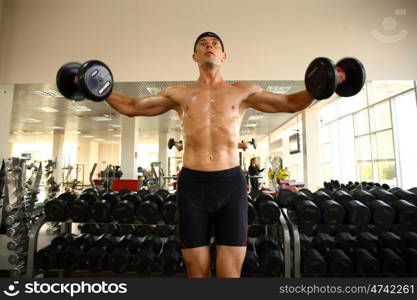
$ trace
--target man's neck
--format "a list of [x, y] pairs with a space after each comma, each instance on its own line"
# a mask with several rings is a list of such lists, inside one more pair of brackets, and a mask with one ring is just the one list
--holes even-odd
[[199, 68], [200, 71], [200, 75], [196, 82], [201, 85], [209, 87], [211, 87], [219, 83], [225, 82], [220, 72], [220, 67], [215, 65], [201, 65]]

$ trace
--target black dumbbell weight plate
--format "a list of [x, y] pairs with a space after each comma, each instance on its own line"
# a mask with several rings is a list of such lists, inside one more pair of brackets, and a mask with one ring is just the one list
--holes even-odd
[[313, 60], [308, 67], [305, 76], [305, 81], [306, 87], [309, 92], [315, 99], [320, 100], [328, 98], [333, 94], [336, 89], [338, 81], [337, 79], [335, 65], [329, 58], [320, 57]]
[[76, 62], [71, 62], [62, 66], [59, 70], [57, 74], [56, 81], [57, 87], [60, 93], [66, 98], [78, 101], [83, 100], [84, 98], [83, 94], [79, 91], [74, 81], [77, 74], [81, 65], [80, 63]]
[[365, 68], [360, 61], [354, 58], [344, 58], [338, 62], [336, 66], [342, 68], [345, 72], [346, 76], [346, 80], [338, 85], [336, 89], [336, 93], [342, 97], [349, 97], [354, 95], [360, 92], [365, 82], [366, 76]]
[[77, 75], [79, 88], [85, 96], [85, 97], [94, 101], [102, 101], [108, 97], [112, 91], [113, 87], [113, 77], [111, 72], [109, 68], [103, 63], [99, 61], [93, 60], [92, 61], [88, 61], [81, 66]]

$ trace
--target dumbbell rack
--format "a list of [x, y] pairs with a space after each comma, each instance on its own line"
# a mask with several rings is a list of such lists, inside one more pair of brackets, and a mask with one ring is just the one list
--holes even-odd
[[[283, 244], [284, 264], [284, 272], [283, 276], [286, 278], [290, 278], [294, 268], [291, 259], [291, 237], [289, 228], [286, 217], [281, 213], [278, 224], [273, 224], [269, 233], [274, 236], [279, 237]], [[46, 219], [46, 215], [42, 215], [30, 230], [28, 235], [29, 239], [26, 272], [25, 276], [33, 278], [36, 274], [35, 263], [35, 256], [37, 249], [39, 234], [41, 227], [48, 222]], [[61, 222], [61, 233], [71, 233], [72, 229], [72, 221]], [[135, 225], [145, 225], [147, 224], [103, 223], [93, 223], [96, 224], [106, 224]], [[57, 269], [59, 277], [63, 277], [66, 271], [59, 269]], [[265, 225], [266, 230], [269, 225]], [[84, 224], [89, 222], [83, 222]], [[132, 272], [126, 272], [127, 274]]]
[[[34, 204], [37, 200], [37, 195], [39, 192], [39, 186], [42, 175], [42, 163], [38, 168], [34, 167], [30, 180], [25, 183], [26, 171], [26, 160], [18, 158], [11, 158], [2, 164], [1, 171], [1, 183], [0, 190], [4, 195], [0, 212], [1, 226], [3, 231], [7, 229], [6, 235], [0, 235], [1, 245], [6, 245], [10, 241], [14, 241], [19, 244], [20, 249], [9, 250], [16, 253], [12, 256], [8, 256], [7, 251], [0, 261], [0, 265], [1, 269], [12, 269], [11, 276], [19, 276], [25, 272], [25, 261], [27, 258], [27, 254], [26, 250], [28, 245], [27, 238], [27, 231], [32, 225], [37, 217]], [[11, 258], [15, 260], [14, 267], [10, 263]], [[4, 263], [5, 257], [8, 257], [8, 263]]]
[[[286, 217], [289, 227], [290, 231], [292, 234], [292, 241], [291, 246], [292, 244], [293, 262], [293, 266], [294, 274], [293, 274], [295, 278], [301, 278], [301, 247], [300, 238], [299, 225], [297, 221], [296, 213], [295, 211], [291, 211], [285, 208], [281, 209]], [[367, 224], [368, 228], [372, 228], [376, 225], [372, 224]], [[389, 228], [402, 224], [397, 224], [393, 223]], [[315, 225], [320, 225], [319, 223]], [[330, 224], [325, 224], [328, 225]], [[354, 226], [356, 225], [351, 225]]]

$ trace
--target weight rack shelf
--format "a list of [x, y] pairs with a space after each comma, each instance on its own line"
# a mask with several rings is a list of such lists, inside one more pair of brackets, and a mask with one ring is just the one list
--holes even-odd
[[[291, 238], [289, 228], [286, 217], [285, 218], [282, 213], [277, 223], [265, 225], [266, 233], [279, 238], [278, 240], [282, 241], [282, 246], [284, 258], [284, 272], [283, 277], [290, 278], [294, 267], [291, 258]], [[46, 220], [46, 215], [42, 215], [39, 219], [37, 223], [33, 226], [29, 232], [29, 242], [28, 249], [27, 264], [25, 276], [33, 278], [36, 274], [35, 263], [35, 255], [37, 251], [39, 233], [42, 226], [50, 220]], [[148, 225], [152, 226], [165, 225], [167, 224], [153, 224], [131, 223], [125, 223], [111, 222], [107, 223], [85, 222], [74, 222], [70, 220], [68, 221], [61, 221], [61, 233], [71, 233], [72, 229], [72, 223], [89, 224], [95, 224], [102, 225], [106, 224], [121, 225]], [[111, 277], [122, 277], [125, 273], [127, 277], [160, 277], [167, 276], [157, 272], [148, 275], [142, 275], [132, 272], [127, 272], [122, 274], [119, 274], [108, 271], [102, 271], [104, 272], [94, 273], [94, 276], [99, 275]], [[88, 271], [79, 270], [75, 271], [69, 271], [62, 269], [53, 269], [48, 271], [60, 275], [57, 277], [64, 277], [64, 275], [71, 275], [83, 277], [84, 276], [89, 278], [88, 273], [91, 275]], [[180, 277], [185, 277], [185, 273], [176, 273]], [[271, 230], [268, 233], [268, 226], [271, 226]], [[258, 277], [255, 272], [254, 277]], [[175, 225], [166, 225], [169, 226], [177, 226]], [[172, 277], [177, 277], [177, 276], [169, 276]], [[253, 238], [249, 238], [250, 241]]]

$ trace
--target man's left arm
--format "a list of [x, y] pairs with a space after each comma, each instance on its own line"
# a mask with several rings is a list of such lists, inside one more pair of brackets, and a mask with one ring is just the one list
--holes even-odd
[[265, 91], [259, 86], [251, 83], [246, 83], [246, 87], [251, 92], [247, 98], [243, 100], [241, 105], [246, 109], [251, 108], [264, 112], [271, 113], [285, 112], [286, 113], [293, 113], [302, 110], [310, 105], [314, 100], [310, 94], [306, 90], [288, 95], [280, 94], [273, 93]]

